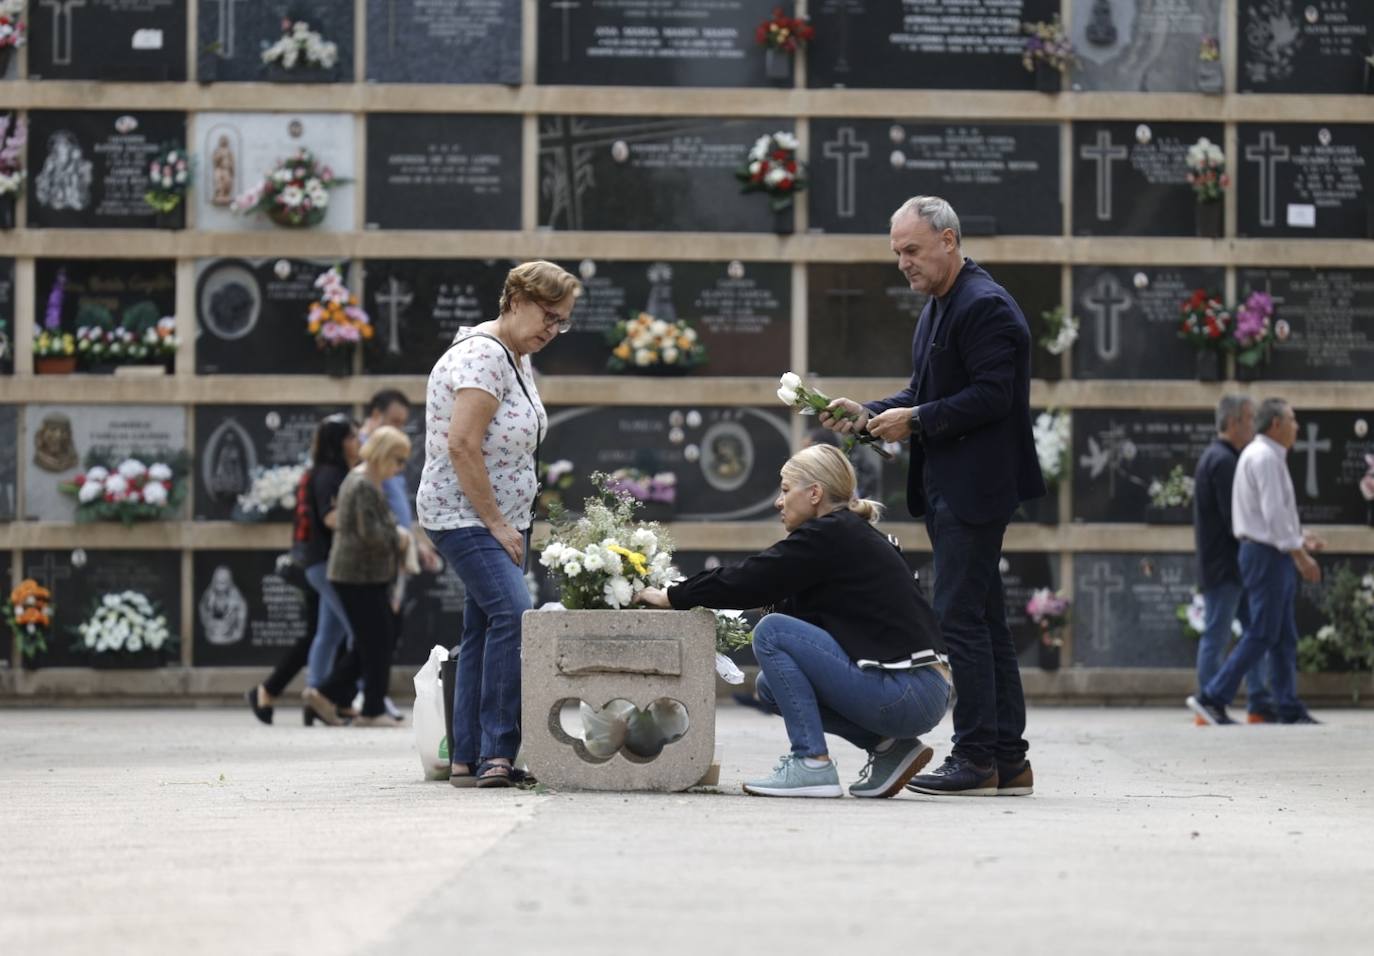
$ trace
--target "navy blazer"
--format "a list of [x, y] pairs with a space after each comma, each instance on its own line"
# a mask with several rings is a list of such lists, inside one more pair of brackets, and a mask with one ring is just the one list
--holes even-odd
[[924, 516], [927, 506], [924, 484], [925, 467], [956, 517], [969, 525], [1008, 521], [1020, 502], [1047, 494], [1034, 445], [1029, 402], [1031, 340], [1027, 322], [1012, 296], [971, 259], [967, 259], [947, 298], [927, 356], [923, 354], [936, 302], [933, 296], [922, 311], [913, 338], [913, 376], [907, 388], [889, 398], [864, 404], [874, 414], [896, 407], [920, 407], [923, 439], [912, 442], [907, 487], [908, 508], [913, 517]]

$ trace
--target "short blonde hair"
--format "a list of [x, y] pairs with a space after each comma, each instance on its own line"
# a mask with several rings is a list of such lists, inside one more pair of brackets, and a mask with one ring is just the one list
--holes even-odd
[[361, 450], [361, 457], [367, 464], [376, 467], [392, 456], [409, 458], [412, 446], [409, 437], [401, 430], [391, 426], [382, 426], [370, 433]]
[[818, 484], [829, 502], [835, 505], [842, 505], [855, 512], [871, 523], [875, 523], [881, 518], [883, 506], [876, 501], [856, 498], [855, 493], [857, 478], [852, 465], [841, 450], [831, 445], [817, 444], [803, 449], [795, 454], [781, 467], [781, 478], [795, 484], [807, 485]]
[[515, 267], [508, 273], [499, 302], [499, 312], [506, 313], [513, 308], [517, 299], [528, 301], [541, 305], [549, 305], [560, 302], [570, 295], [577, 297], [582, 294], [583, 288], [579, 280], [558, 265], [542, 260], [533, 260]]

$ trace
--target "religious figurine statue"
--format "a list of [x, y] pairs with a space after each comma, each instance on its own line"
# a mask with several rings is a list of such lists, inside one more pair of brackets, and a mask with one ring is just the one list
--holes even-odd
[[213, 570], [211, 582], [202, 595], [198, 604], [198, 616], [209, 644], [219, 646], [234, 644], [242, 640], [247, 627], [248, 609], [246, 600], [234, 582], [230, 568], [221, 564]]
[[211, 174], [212, 189], [211, 204], [217, 206], [229, 206], [234, 198], [235, 168], [235, 159], [228, 135], [222, 134], [211, 155], [212, 176]]
[[244, 463], [243, 451], [236, 436], [229, 435], [221, 444], [212, 462], [212, 471], [207, 484], [207, 491], [214, 496], [236, 496], [248, 490], [247, 468]]
[[672, 296], [672, 266], [666, 263], [659, 262], [651, 265], [646, 274], [651, 284], [644, 310], [655, 318], [671, 323], [678, 319]]
[[1089, 43], [1096, 46], [1110, 47], [1116, 43], [1118, 35], [1117, 28], [1112, 19], [1112, 10], [1110, 0], [1094, 0], [1093, 7], [1086, 30], [1086, 37]]
[[45, 416], [34, 438], [35, 450], [34, 463], [43, 470], [55, 473], [63, 472], [78, 466], [79, 456], [75, 447], [71, 420], [67, 415], [60, 413], [53, 413]]
[[81, 148], [73, 134], [65, 130], [59, 130], [49, 138], [47, 155], [35, 182], [35, 193], [38, 204], [53, 210], [82, 210], [88, 207], [91, 201], [92, 163], [84, 158]]

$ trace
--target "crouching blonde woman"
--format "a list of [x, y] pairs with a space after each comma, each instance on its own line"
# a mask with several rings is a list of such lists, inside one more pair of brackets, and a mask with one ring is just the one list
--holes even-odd
[[848, 791], [853, 797], [893, 797], [930, 759], [933, 751], [918, 738], [940, 722], [949, 704], [951, 685], [938, 622], [896, 546], [875, 527], [882, 506], [855, 497], [855, 471], [839, 449], [819, 444], [800, 451], [781, 468], [781, 489], [775, 504], [788, 535], [772, 547], [733, 566], [705, 571], [665, 590], [646, 589], [637, 596], [642, 603], [661, 608], [771, 608], [754, 631], [754, 651], [761, 669], [755, 689], [761, 701], [783, 717], [792, 748], [767, 777], [744, 783], [746, 793], [782, 797], [842, 797], [837, 765], [830, 757], [824, 734], [833, 734], [868, 752], [868, 762]]

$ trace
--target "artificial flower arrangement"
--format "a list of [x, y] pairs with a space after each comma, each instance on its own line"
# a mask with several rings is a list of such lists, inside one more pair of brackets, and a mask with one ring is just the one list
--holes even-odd
[[685, 320], [668, 321], [656, 318], [646, 312], [640, 312], [635, 318], [617, 323], [606, 335], [607, 342], [613, 346], [606, 368], [614, 372], [641, 370], [685, 370], [707, 363], [707, 353], [696, 332]]
[[1046, 588], [1039, 588], [1033, 592], [1026, 606], [1026, 613], [1038, 627], [1040, 631], [1042, 645], [1048, 647], [1062, 647], [1062, 639], [1059, 635], [1068, 622], [1071, 600], [1062, 593]]
[[1186, 507], [1191, 505], [1194, 493], [1194, 479], [1186, 473], [1182, 465], [1175, 465], [1164, 480], [1155, 479], [1151, 481], [1147, 489], [1151, 505], [1158, 509]]
[[79, 639], [75, 649], [95, 654], [133, 654], [145, 651], [160, 653], [174, 649], [178, 640], [171, 630], [167, 619], [146, 596], [136, 591], [126, 590], [104, 594], [88, 619], [76, 628]]
[[27, 121], [15, 112], [5, 115], [0, 121], [0, 198], [16, 198], [24, 182], [24, 151], [27, 141]]
[[1188, 149], [1185, 160], [1188, 171], [1187, 180], [1192, 187], [1199, 204], [1216, 203], [1222, 201], [1224, 192], [1230, 185], [1230, 178], [1225, 172], [1225, 156], [1222, 148], [1203, 136]]
[[84, 304], [78, 314], [75, 338], [76, 354], [84, 365], [156, 364], [174, 356], [179, 345], [174, 316], [160, 316], [160, 310], [151, 301], [142, 301], [125, 310], [118, 320], [107, 307], [94, 303]]
[[1272, 321], [1274, 313], [1273, 298], [1269, 293], [1257, 290], [1250, 293], [1245, 302], [1235, 309], [1235, 320], [1232, 340], [1238, 364], [1253, 369], [1265, 358], [1268, 348], [1274, 337]]
[[1036, 452], [1043, 478], [1048, 486], [1054, 487], [1062, 477], [1067, 467], [1070, 450], [1070, 415], [1051, 409], [1039, 414], [1033, 424], [1033, 434]]
[[1182, 304], [1178, 335], [1199, 351], [1221, 351], [1228, 348], [1228, 340], [1234, 324], [1234, 316], [1219, 296], [1202, 289], [1198, 289]]
[[185, 452], [155, 457], [134, 453], [120, 460], [105, 450], [93, 448], [86, 458], [85, 472], [59, 484], [59, 490], [77, 498], [76, 519], [78, 523], [119, 520], [128, 526], [138, 521], [168, 520], [173, 518], [186, 493], [187, 456]]
[[323, 351], [342, 348], [349, 348], [373, 338], [374, 330], [368, 315], [360, 306], [356, 297], [348, 291], [339, 266], [334, 266], [317, 277], [313, 286], [320, 290], [320, 298], [311, 304], [307, 316], [307, 333], [314, 338], [317, 348]]
[[793, 55], [815, 37], [815, 30], [805, 17], [787, 17], [782, 7], [775, 7], [770, 17], [756, 28], [756, 41], [759, 45], [784, 52]]
[[297, 488], [307, 466], [303, 464], [269, 466], [255, 466], [250, 473], [250, 487], [247, 492], [238, 496], [231, 518], [236, 521], [259, 521], [267, 519], [273, 512], [291, 512], [295, 509]]
[[[823, 393], [805, 384], [799, 376], [789, 370], [780, 377], [777, 396], [784, 404], [796, 410], [803, 415], [815, 415], [827, 409], [831, 399]], [[886, 460], [893, 460], [894, 456], [883, 447], [883, 441], [865, 431], [851, 437], [870, 448]], [[833, 413], [838, 418], [850, 417], [837, 408]]]
[[337, 178], [329, 166], [319, 161], [310, 150], [302, 147], [267, 173], [259, 184], [241, 194], [231, 203], [231, 210], [240, 215], [263, 213], [276, 225], [289, 228], [302, 228], [318, 225], [325, 217], [330, 203], [330, 190], [346, 180]]
[[1040, 314], [1046, 330], [1039, 340], [1039, 344], [1051, 354], [1057, 356], [1062, 355], [1070, 349], [1079, 337], [1080, 320], [1067, 313], [1061, 305]]
[[550, 571], [560, 590], [560, 600], [565, 608], [579, 610], [627, 608], [631, 605], [634, 593], [646, 587], [664, 588], [682, 579], [672, 562], [672, 541], [657, 523], [635, 520], [639, 504], [632, 496], [611, 491], [608, 476], [596, 472], [590, 479], [599, 493], [585, 500], [583, 514], [575, 518], [560, 508], [550, 514], [550, 537], [541, 546], [540, 564]]
[[774, 212], [782, 212], [791, 206], [796, 193], [803, 191], [807, 184], [805, 166], [797, 156], [799, 142], [794, 134], [784, 131], [778, 131], [760, 137], [749, 150], [745, 164], [736, 171], [736, 177], [742, 184], [741, 193], [761, 191], [770, 196], [770, 206]]
[[9, 601], [5, 608], [5, 618], [19, 642], [21, 654], [26, 658], [32, 658], [38, 653], [47, 649], [47, 639], [55, 608], [51, 599], [51, 592], [38, 584], [36, 580], [30, 578], [24, 580], [11, 592]]
[[[1179, 604], [1176, 609], [1176, 616], [1180, 623], [1185, 636], [1194, 639], [1200, 638], [1205, 628], [1206, 606], [1204, 596], [1199, 592], [1195, 591], [1190, 602]], [[1231, 632], [1234, 637], [1239, 638], [1244, 632], [1239, 620], [1232, 620]]]
[[1038, 21], [1021, 24], [1021, 32], [1027, 35], [1022, 54], [1023, 67], [1028, 72], [1035, 72], [1037, 65], [1043, 65], [1063, 74], [1079, 61], [1058, 14], [1049, 22]]
[[185, 197], [190, 181], [190, 159], [184, 148], [179, 145], [165, 145], [149, 163], [148, 172], [149, 189], [144, 196], [145, 202], [159, 213], [165, 215], [173, 212]]
[[34, 338], [33, 351], [35, 358], [55, 358], [74, 357], [76, 353], [76, 342], [75, 337], [72, 333], [59, 331], [54, 332], [44, 329]]
[[671, 472], [663, 472], [651, 475], [637, 468], [621, 468], [610, 474], [607, 479], [606, 486], [607, 490], [617, 494], [626, 494], [643, 503], [655, 503], [674, 504], [676, 495], [676, 475]]
[[338, 54], [337, 46], [334, 42], [326, 41], [320, 33], [312, 30], [306, 21], [292, 21], [288, 18], [282, 20], [282, 35], [276, 42], [261, 53], [261, 61], [267, 65], [277, 65], [287, 72], [298, 68], [322, 70], [332, 69], [337, 64]]

